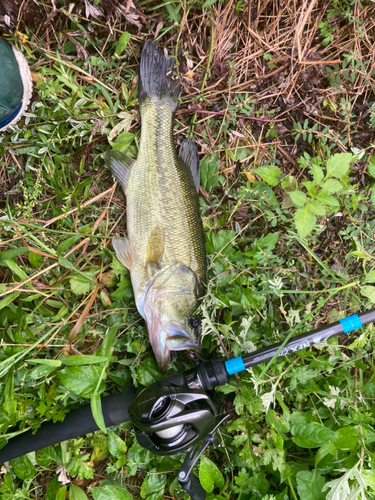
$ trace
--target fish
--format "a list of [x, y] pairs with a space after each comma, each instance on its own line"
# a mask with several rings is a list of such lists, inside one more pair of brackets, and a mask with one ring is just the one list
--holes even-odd
[[206, 268], [205, 239], [199, 205], [200, 170], [198, 153], [194, 139], [188, 138], [183, 141], [177, 154], [173, 138], [174, 118], [181, 92], [181, 85], [174, 73], [174, 59], [165, 57], [163, 49], [149, 41], [143, 47], [141, 55], [138, 93], [141, 121], [141, 134], [137, 159], [133, 159], [122, 152], [114, 150], [106, 152], [104, 156], [106, 164], [123, 189], [126, 199], [126, 218], [127, 238], [113, 237], [112, 244], [118, 259], [129, 270], [137, 309], [145, 321], [150, 341], [159, 369], [164, 372], [169, 364], [172, 351], [190, 350], [198, 353], [200, 349], [200, 340], [193, 315], [205, 290]]

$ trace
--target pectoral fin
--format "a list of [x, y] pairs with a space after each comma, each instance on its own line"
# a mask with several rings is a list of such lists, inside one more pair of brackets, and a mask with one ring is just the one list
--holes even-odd
[[110, 169], [115, 178], [116, 178], [124, 190], [125, 190], [126, 181], [131, 168], [136, 160], [119, 151], [113, 150], [105, 153], [104, 158], [107, 165]]
[[153, 275], [160, 266], [164, 251], [165, 241], [165, 237], [164, 228], [158, 226], [152, 230], [151, 234], [149, 238], [148, 243], [146, 254], [146, 260], [145, 264], [149, 271], [149, 276]]
[[200, 172], [199, 157], [195, 142], [192, 138], [186, 138], [182, 143], [179, 152], [179, 157], [184, 164], [190, 169], [195, 187], [198, 193], [199, 192], [200, 180]]
[[112, 244], [115, 251], [118, 259], [126, 268], [130, 270], [132, 261], [131, 254], [131, 249], [129, 239], [125, 238], [114, 237], [112, 240]]

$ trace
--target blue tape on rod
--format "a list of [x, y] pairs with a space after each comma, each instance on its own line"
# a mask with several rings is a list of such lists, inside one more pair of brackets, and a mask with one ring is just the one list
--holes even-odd
[[340, 321], [341, 324], [345, 333], [347, 333], [362, 327], [363, 326], [361, 321], [358, 315], [352, 315], [348, 317], [341, 320]]
[[238, 357], [225, 362], [225, 364], [228, 374], [230, 375], [246, 370], [242, 357]]

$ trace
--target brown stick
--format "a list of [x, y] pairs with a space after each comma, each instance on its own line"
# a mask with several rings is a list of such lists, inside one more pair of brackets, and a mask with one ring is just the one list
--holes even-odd
[[[279, 122], [285, 121], [286, 117], [285, 119], [280, 119], [276, 120], [272, 119], [266, 119], [243, 115], [235, 115], [236, 118], [238, 118], [262, 122], [268, 123]], [[214, 116], [215, 115], [225, 115], [225, 111], [217, 111], [219, 112], [204, 110], [199, 109], [197, 110], [192, 111], [192, 113], [209, 114]]]

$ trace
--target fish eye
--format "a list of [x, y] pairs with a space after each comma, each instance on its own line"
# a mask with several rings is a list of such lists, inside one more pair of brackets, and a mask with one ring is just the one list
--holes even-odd
[[201, 333], [201, 329], [199, 320], [197, 317], [193, 316], [189, 318], [188, 321], [189, 326], [197, 331], [199, 335]]

